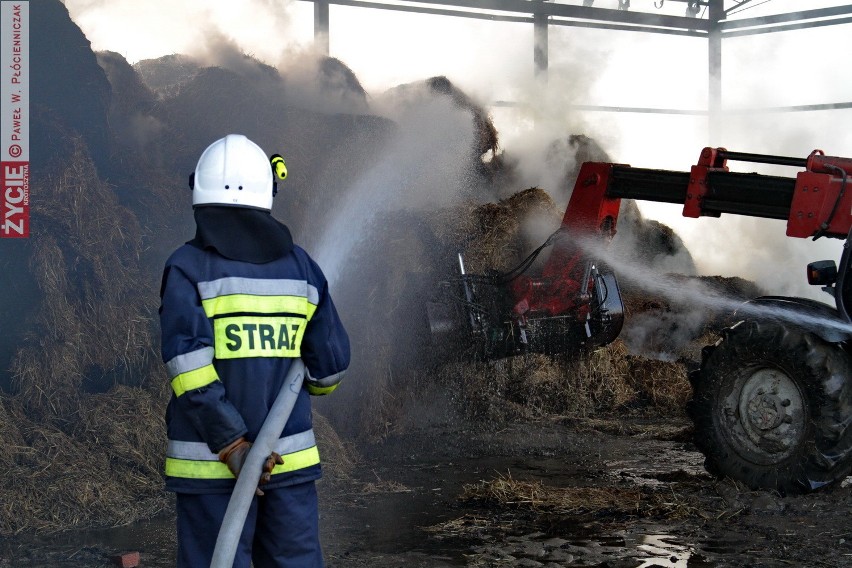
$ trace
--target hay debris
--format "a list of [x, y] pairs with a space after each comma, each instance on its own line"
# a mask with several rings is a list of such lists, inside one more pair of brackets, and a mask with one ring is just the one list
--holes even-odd
[[139, 260], [141, 249], [140, 229], [132, 214], [119, 204], [110, 187], [101, 181], [81, 139], [75, 139], [71, 154], [59, 170], [34, 180], [32, 189], [40, 194], [33, 207], [35, 233], [30, 268], [42, 296], [28, 331], [11, 364], [11, 383], [0, 396], [0, 438], [9, 443], [2, 459], [5, 482], [0, 491], [0, 535], [29, 531], [50, 532], [85, 526], [117, 526], [152, 516], [169, 507], [169, 497], [162, 491], [161, 464], [166, 436], [162, 413], [169, 396], [168, 379], [154, 352], [152, 322], [156, 298], [152, 282], [143, 278]]
[[360, 460], [360, 456], [352, 446], [344, 442], [338, 435], [327, 418], [314, 410], [312, 414], [313, 427], [321, 454], [323, 466], [323, 479], [325, 483], [337, 484], [351, 481], [352, 472]]
[[[513, 267], [544, 241], [549, 234], [558, 228], [561, 215], [552, 198], [541, 188], [533, 187], [521, 191], [496, 203], [486, 203], [472, 210], [475, 231], [469, 234], [462, 250], [468, 270], [475, 273], [480, 273], [490, 270], [504, 271]], [[532, 231], [532, 227], [543, 230]]]
[[3, 466], [6, 482], [0, 489], [0, 534], [8, 535], [29, 531], [48, 533], [84, 526], [120, 526], [156, 515], [170, 507], [170, 496], [163, 492], [160, 471], [165, 433], [162, 417], [150, 411], [162, 407], [151, 394], [137, 387], [117, 386], [113, 391], [95, 395], [81, 396], [78, 400], [78, 420], [65, 422], [66, 432], [56, 426], [37, 422], [18, 400], [5, 398], [0, 416], [0, 436], [14, 440], [14, 444], [4, 457]]
[[591, 430], [618, 435], [623, 435], [640, 438], [647, 438], [666, 441], [687, 441], [691, 439], [693, 428], [691, 424], [628, 423], [621, 419], [588, 417], [571, 421], [577, 429]]
[[682, 412], [692, 393], [688, 379], [686, 369], [682, 363], [653, 360], [640, 357], [631, 357], [629, 362], [631, 371], [631, 382], [636, 392], [647, 401], [647, 405], [665, 414], [675, 415]]
[[671, 492], [664, 493], [645, 488], [597, 487], [558, 487], [546, 486], [542, 481], [521, 481], [507, 475], [465, 486], [459, 500], [504, 509], [522, 509], [530, 512], [577, 516], [616, 516], [627, 515], [631, 517], [680, 519], [693, 514], [694, 508], [686, 499]]
[[405, 493], [411, 493], [413, 490], [402, 483], [391, 480], [379, 480], [375, 482], [369, 482], [362, 484], [359, 493], [363, 495], [372, 494]]
[[422, 528], [423, 531], [438, 539], [459, 538], [481, 538], [485, 535], [497, 532], [508, 532], [513, 526], [512, 521], [497, 519], [487, 516], [469, 513], [460, 517]]
[[454, 388], [454, 401], [466, 416], [496, 422], [505, 422], [519, 419], [536, 420], [564, 417], [580, 418], [632, 408], [639, 408], [675, 416], [680, 415], [691, 392], [685, 367], [682, 363], [654, 361], [629, 355], [623, 342], [616, 340], [613, 344], [573, 357], [530, 354], [488, 362], [450, 362], [438, 369], [439, 381]]

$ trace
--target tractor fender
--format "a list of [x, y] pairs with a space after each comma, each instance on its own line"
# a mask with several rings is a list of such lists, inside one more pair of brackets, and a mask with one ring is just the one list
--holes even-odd
[[[736, 316], [742, 318], [772, 320], [802, 328], [815, 334], [824, 340], [831, 343], [840, 343], [852, 339], [852, 325], [843, 319], [836, 308], [827, 304], [809, 298], [777, 296], [762, 296], [745, 302], [736, 312]], [[801, 314], [801, 319], [790, 317], [790, 314]]]

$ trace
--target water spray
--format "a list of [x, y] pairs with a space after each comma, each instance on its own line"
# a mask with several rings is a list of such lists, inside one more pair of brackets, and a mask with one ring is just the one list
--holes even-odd
[[633, 283], [647, 291], [659, 294], [667, 298], [696, 306], [703, 306], [717, 312], [735, 312], [739, 314], [790, 322], [814, 331], [822, 330], [827, 328], [845, 334], [852, 334], [852, 324], [844, 321], [775, 306], [737, 301], [721, 294], [711, 287], [697, 281], [691, 282], [686, 286], [680, 286], [660, 278], [659, 272], [618, 255], [607, 248], [605, 243], [589, 239], [581, 239], [574, 242], [591, 257], [601, 260], [612, 266], [618, 266], [618, 277]]
[[314, 256], [324, 271], [331, 286], [335, 285], [357, 247], [365, 243], [372, 231], [381, 229], [380, 217], [382, 213], [410, 208], [437, 207], [456, 200], [466, 191], [466, 163], [474, 137], [474, 126], [470, 112], [455, 107], [451, 100], [436, 99], [400, 121], [398, 130], [385, 149], [381, 160], [363, 174], [342, 187], [341, 197], [325, 227], [318, 232], [322, 238], [316, 246]]

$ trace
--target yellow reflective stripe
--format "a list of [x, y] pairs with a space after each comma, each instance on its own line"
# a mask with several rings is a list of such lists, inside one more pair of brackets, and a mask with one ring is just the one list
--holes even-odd
[[[197, 479], [233, 479], [233, 476], [225, 464], [218, 461], [198, 461], [167, 457], [165, 464], [165, 474], [170, 477]], [[320, 463], [318, 448], [315, 446], [283, 456], [284, 464], [276, 465], [272, 472], [273, 474], [286, 473], [306, 468]]]
[[219, 379], [216, 369], [210, 364], [188, 372], [182, 373], [172, 379], [171, 384], [173, 390], [176, 396], [181, 396], [187, 391], [203, 387]]
[[198, 479], [222, 479], [235, 478], [225, 463], [217, 461], [204, 461], [186, 460], [167, 457], [165, 464], [165, 473], [167, 476], [174, 477]]
[[307, 297], [293, 296], [263, 296], [244, 294], [232, 294], [206, 299], [201, 302], [207, 317], [212, 317], [236, 313], [252, 313], [269, 314], [282, 312], [305, 315], [309, 320], [313, 315], [317, 307], [308, 301]]
[[332, 392], [337, 388], [338, 384], [333, 385], [328, 387], [324, 387], [313, 385], [309, 383], [305, 383], [306, 389], [310, 395], [319, 396], [328, 394]]
[[310, 448], [282, 456], [284, 463], [275, 466], [272, 471], [272, 475], [284, 473], [306, 468], [320, 463], [320, 458], [317, 445]]
[[215, 353], [217, 359], [228, 359], [252, 357], [299, 357], [301, 353], [300, 349], [304, 328], [307, 322], [305, 318], [284, 316], [278, 317], [248, 316], [218, 318], [213, 320]]

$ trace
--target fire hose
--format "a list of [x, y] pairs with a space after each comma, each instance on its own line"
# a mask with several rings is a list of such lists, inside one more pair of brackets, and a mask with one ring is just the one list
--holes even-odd
[[304, 364], [301, 359], [295, 359], [273, 404], [247, 456], [229, 501], [217, 539], [210, 568], [232, 568], [240, 538], [262, 471], [263, 465], [267, 458], [275, 449], [275, 443], [279, 438], [290, 415], [301, 390], [305, 372]]

